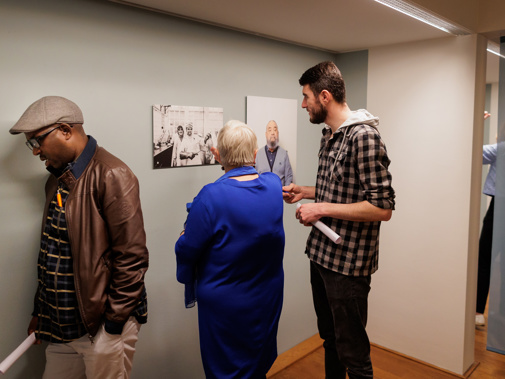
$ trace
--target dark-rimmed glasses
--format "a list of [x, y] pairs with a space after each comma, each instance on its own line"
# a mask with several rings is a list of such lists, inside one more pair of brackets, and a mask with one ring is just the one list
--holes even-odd
[[55, 130], [61, 127], [62, 126], [61, 124], [43, 134], [36, 137], [31, 138], [25, 142], [27, 146], [31, 151], [35, 148], [39, 149], [41, 146], [42, 140]]

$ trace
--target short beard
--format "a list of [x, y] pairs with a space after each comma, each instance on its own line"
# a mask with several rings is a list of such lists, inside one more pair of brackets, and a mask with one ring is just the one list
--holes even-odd
[[314, 124], [319, 124], [324, 123], [327, 117], [328, 112], [326, 108], [320, 103], [322, 102], [317, 101], [316, 105], [320, 106], [319, 107], [316, 112], [315, 110], [311, 118], [310, 117], [310, 122]]
[[272, 150], [278, 147], [279, 140], [277, 139], [274, 141], [267, 140], [267, 146], [270, 148], [268, 149], [272, 149]]

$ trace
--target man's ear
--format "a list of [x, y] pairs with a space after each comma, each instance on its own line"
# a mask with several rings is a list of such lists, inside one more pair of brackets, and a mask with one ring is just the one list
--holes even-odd
[[319, 93], [319, 98], [320, 102], [326, 105], [333, 99], [333, 95], [327, 90], [322, 90], [320, 94]]
[[72, 135], [73, 131], [72, 127], [68, 124], [65, 123], [61, 124], [60, 129], [64, 136], [66, 140], [70, 139]]
[[220, 163], [221, 163], [220, 156], [218, 149], [215, 147], [211, 147], [211, 149], [210, 149], [215, 158], [216, 161]]

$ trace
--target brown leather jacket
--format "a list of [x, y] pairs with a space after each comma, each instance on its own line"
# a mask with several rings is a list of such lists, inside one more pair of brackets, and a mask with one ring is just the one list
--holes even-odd
[[[78, 169], [83, 172], [76, 179], [70, 169], [58, 178], [65, 183], [69, 190], [69, 195], [65, 205], [65, 213], [73, 260], [75, 284], [81, 317], [90, 336], [94, 336], [98, 330], [104, 317], [115, 323], [124, 324], [137, 305], [144, 289], [144, 277], [148, 267], [148, 253], [139, 194], [139, 182], [127, 165], [101, 147], [97, 146], [87, 166]], [[57, 178], [52, 174], [46, 184], [46, 201], [43, 221], [44, 225], [48, 208], [57, 188]]]

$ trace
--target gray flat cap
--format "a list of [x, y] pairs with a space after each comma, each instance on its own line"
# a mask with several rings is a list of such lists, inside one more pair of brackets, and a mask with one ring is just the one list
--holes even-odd
[[84, 122], [82, 113], [79, 107], [73, 102], [65, 98], [57, 96], [47, 96], [38, 100], [29, 106], [18, 121], [9, 131], [11, 134], [30, 133], [50, 125], [57, 123], [83, 124]]

